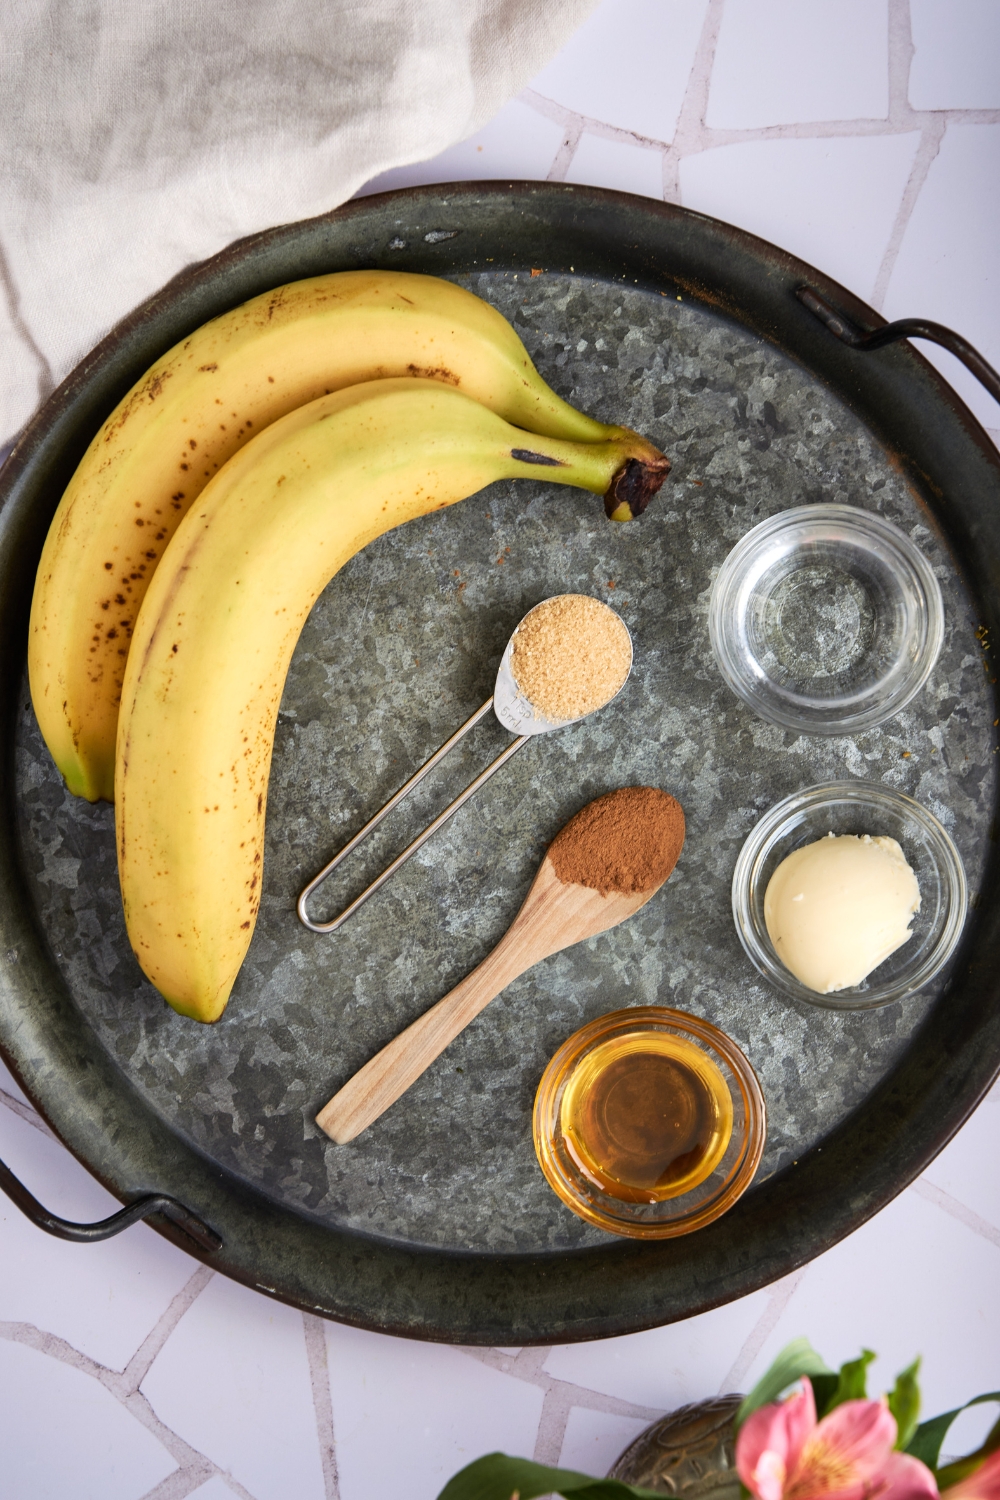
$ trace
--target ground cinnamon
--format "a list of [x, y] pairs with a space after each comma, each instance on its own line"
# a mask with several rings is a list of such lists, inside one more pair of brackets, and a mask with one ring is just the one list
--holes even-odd
[[654, 889], [669, 876], [680, 854], [685, 834], [685, 818], [679, 801], [656, 787], [632, 786], [613, 791], [590, 802], [567, 823], [550, 845], [547, 854], [561, 883], [583, 885], [606, 894], [612, 892], [631, 894]]

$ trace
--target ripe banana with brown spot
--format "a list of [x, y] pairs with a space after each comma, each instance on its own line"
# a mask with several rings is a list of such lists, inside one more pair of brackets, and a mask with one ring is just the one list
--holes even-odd
[[[113, 799], [115, 736], [124, 668], [137, 615], [152, 576], [177, 526], [211, 478], [252, 436], [277, 419], [322, 395], [377, 378], [430, 377], [455, 387], [527, 431], [582, 442], [604, 441], [622, 433], [574, 410], [544, 383], [510, 324], [486, 302], [446, 280], [412, 273], [357, 271], [330, 274], [281, 286], [211, 321], [165, 354], [124, 398], [92, 442], [58, 506], [42, 555], [32, 605], [29, 644], [29, 676], [33, 703], [43, 736], [70, 790], [90, 800]], [[615, 518], [632, 512], [626, 497]]]
[[251, 939], [260, 901], [266, 796], [277, 713], [291, 656], [310, 607], [339, 568], [375, 537], [416, 517], [459, 501], [499, 478], [541, 477], [604, 494], [627, 479], [653, 493], [670, 467], [661, 453], [634, 433], [588, 444], [528, 435], [462, 393], [433, 381], [405, 379], [373, 382], [319, 399], [272, 424], [228, 461], [182, 522], [151, 582], [139, 614], [126, 668], [117, 741], [116, 822], [120, 879], [129, 938], [145, 974], [175, 1009], [204, 1022], [219, 1018]]

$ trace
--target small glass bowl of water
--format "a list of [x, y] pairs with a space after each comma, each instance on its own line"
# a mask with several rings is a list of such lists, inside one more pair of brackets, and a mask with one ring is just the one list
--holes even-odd
[[761, 523], [744, 536], [725, 560], [712, 589], [708, 618], [713, 649], [726, 682], [760, 717], [790, 730], [818, 735], [855, 734], [884, 722], [909, 703], [927, 680], [942, 644], [944, 620], [940, 589], [929, 563], [903, 532], [876, 514], [846, 504], [818, 504], [792, 508]]

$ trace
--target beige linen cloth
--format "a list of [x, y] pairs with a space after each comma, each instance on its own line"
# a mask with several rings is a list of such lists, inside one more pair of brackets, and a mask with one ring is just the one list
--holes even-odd
[[321, 213], [345, 201], [379, 171], [428, 158], [479, 129], [549, 60], [596, 5], [594, 0], [83, 0], [6, 0], [0, 25], [0, 445], [11, 439], [49, 391], [117, 320], [183, 267], [260, 228]]

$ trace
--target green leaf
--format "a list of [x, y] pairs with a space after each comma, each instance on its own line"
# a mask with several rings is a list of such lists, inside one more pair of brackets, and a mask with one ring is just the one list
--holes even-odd
[[888, 1407], [897, 1424], [897, 1434], [896, 1449], [904, 1451], [917, 1429], [921, 1400], [917, 1378], [921, 1362], [919, 1356], [910, 1366], [898, 1374], [893, 1389], [888, 1395]]
[[553, 1493], [576, 1500], [662, 1500], [661, 1494], [617, 1480], [596, 1478], [573, 1471], [554, 1468], [500, 1453], [493, 1453], [476, 1460], [454, 1476], [440, 1493], [438, 1500], [509, 1500], [516, 1495], [521, 1500], [530, 1500]]
[[805, 1337], [794, 1340], [781, 1351], [762, 1378], [744, 1399], [736, 1413], [735, 1424], [737, 1431], [752, 1412], [778, 1399], [781, 1394], [804, 1375], [812, 1376], [830, 1376], [832, 1372]]
[[864, 1399], [867, 1394], [867, 1367], [877, 1357], [871, 1350], [863, 1350], [859, 1358], [845, 1363], [841, 1366], [836, 1389], [824, 1411], [830, 1411], [847, 1400]]
[[814, 1375], [810, 1376], [818, 1420], [823, 1418], [830, 1409], [839, 1386], [840, 1379], [839, 1374], [832, 1373], [825, 1375]]
[[[956, 1484], [973, 1474], [990, 1455], [1000, 1447], [1000, 1418], [997, 1419], [980, 1448], [965, 1457], [939, 1469], [936, 1475], [940, 1490]], [[980, 1403], [988, 1401], [990, 1396], [978, 1398]]]
[[931, 1419], [919, 1425], [904, 1451], [919, 1459], [933, 1471], [937, 1470], [941, 1448], [948, 1431], [956, 1417], [969, 1407], [990, 1402], [1000, 1402], [1000, 1392], [982, 1394], [960, 1407]]

